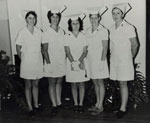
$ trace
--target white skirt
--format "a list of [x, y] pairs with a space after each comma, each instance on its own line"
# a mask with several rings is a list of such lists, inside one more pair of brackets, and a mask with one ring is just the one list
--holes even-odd
[[29, 54], [22, 53], [21, 56], [21, 64], [20, 73], [20, 77], [26, 79], [39, 79], [43, 77], [43, 63], [42, 54], [40, 53], [27, 53]]

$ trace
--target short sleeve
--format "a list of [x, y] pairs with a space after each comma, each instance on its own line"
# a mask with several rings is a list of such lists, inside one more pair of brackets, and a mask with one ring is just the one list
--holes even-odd
[[20, 31], [17, 35], [16, 40], [16, 44], [22, 46], [23, 42], [23, 37], [21, 32]]
[[128, 34], [125, 34], [129, 37], [127, 38], [131, 38], [136, 37], [135, 28], [132, 26], [128, 26], [127, 32], [126, 33]]
[[108, 40], [108, 30], [106, 29], [104, 29], [101, 34], [101, 40]]
[[42, 44], [47, 43], [48, 43], [49, 39], [47, 31], [46, 33], [45, 31], [42, 35]]

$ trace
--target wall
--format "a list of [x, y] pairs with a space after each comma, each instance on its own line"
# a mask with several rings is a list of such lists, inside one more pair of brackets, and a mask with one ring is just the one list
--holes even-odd
[[8, 16], [7, 5], [7, 1], [5, 0], [0, 0], [0, 50], [2, 50], [6, 51], [8, 56], [11, 58], [12, 54], [11, 56], [11, 49], [10, 38], [9, 27]]
[[0, 36], [0, 50], [3, 50], [7, 52], [7, 55], [11, 57], [11, 50], [10, 41], [9, 26], [8, 20], [0, 20], [0, 31], [1, 29]]

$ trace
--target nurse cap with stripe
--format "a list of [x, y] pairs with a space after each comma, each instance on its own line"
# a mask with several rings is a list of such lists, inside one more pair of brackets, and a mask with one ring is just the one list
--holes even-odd
[[99, 14], [101, 17], [108, 9], [108, 7], [106, 6], [104, 7], [94, 7], [86, 8], [86, 13], [89, 14]]
[[121, 10], [124, 15], [126, 15], [132, 8], [130, 4], [128, 3], [117, 3], [119, 4], [115, 4], [112, 6], [112, 10], [115, 8], [117, 8]]
[[61, 15], [67, 8], [67, 6], [65, 4], [64, 7], [60, 9], [54, 8], [56, 9], [49, 10], [52, 12], [50, 13], [56, 14], [60, 13]]
[[78, 20], [79, 17], [82, 21], [85, 19], [86, 15], [83, 13], [76, 13], [74, 14], [73, 14], [65, 16], [69, 21], [69, 19], [74, 20]]

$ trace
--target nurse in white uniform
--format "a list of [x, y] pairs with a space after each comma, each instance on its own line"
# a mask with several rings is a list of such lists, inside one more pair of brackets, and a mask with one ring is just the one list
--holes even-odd
[[[41, 51], [41, 43], [42, 31], [35, 27], [35, 26], [37, 22], [37, 16], [35, 12], [34, 11], [30, 11], [26, 14], [25, 19], [27, 24], [28, 25], [21, 30], [20, 31], [16, 39], [16, 47], [17, 53], [21, 60], [20, 77], [24, 79], [25, 81], [25, 94], [29, 111], [31, 115], [33, 114], [32, 99], [31, 95], [32, 96], [33, 94], [34, 108], [38, 109], [39, 108], [38, 101], [38, 87], [39, 79], [43, 77], [43, 61]], [[31, 90], [32, 89], [34, 90]]]
[[[83, 113], [84, 111], [83, 103], [85, 91], [85, 82], [89, 80], [88, 76], [88, 72], [87, 57], [87, 52], [88, 46], [85, 35], [81, 32], [83, 29], [83, 21], [79, 16], [73, 16], [68, 18], [70, 18], [68, 21], [68, 30], [70, 31], [68, 35], [66, 36], [65, 49], [67, 58], [66, 75], [66, 82], [72, 83], [71, 84], [71, 86], [74, 103], [74, 111], [76, 112]], [[78, 87], [79, 89], [79, 103], [78, 100]]]
[[126, 108], [128, 100], [128, 90], [127, 81], [134, 80], [134, 71], [133, 60], [135, 57], [137, 53], [138, 49], [138, 44], [137, 37], [135, 32], [135, 28], [130, 24], [124, 20], [124, 18], [127, 12], [126, 10], [127, 8], [130, 4], [120, 3], [121, 4], [116, 4], [113, 6], [112, 13], [112, 17], [115, 23], [114, 23], [110, 29], [110, 48], [111, 52], [110, 65], [110, 79], [121, 82], [120, 83], [121, 100], [121, 104], [120, 108], [116, 114], [117, 117], [120, 118], [124, 116], [126, 112]]
[[44, 76], [49, 78], [48, 79], [49, 85], [48, 89], [50, 98], [52, 102], [52, 109], [51, 113], [54, 114], [58, 113], [57, 112], [57, 108], [61, 106], [62, 104], [61, 99], [62, 85], [63, 79], [65, 75], [65, 59], [66, 57], [64, 47], [64, 38], [65, 32], [59, 25], [61, 18], [61, 11], [57, 10], [48, 11], [47, 16], [50, 23], [50, 25], [47, 29], [43, 34], [42, 39], [43, 49], [45, 61], [44, 59]]
[[90, 77], [92, 80], [94, 84], [96, 96], [96, 104], [87, 110], [92, 111], [92, 115], [96, 115], [100, 114], [103, 110], [103, 102], [105, 94], [104, 79], [108, 78], [109, 76], [108, 68], [107, 59], [108, 43], [108, 30], [100, 23], [102, 14], [104, 14], [107, 10], [106, 6], [105, 9], [101, 9], [100, 7], [96, 8], [95, 7], [91, 8], [88, 8], [89, 18], [91, 23], [91, 27], [86, 30], [86, 36], [88, 43], [88, 56], [90, 72]]

